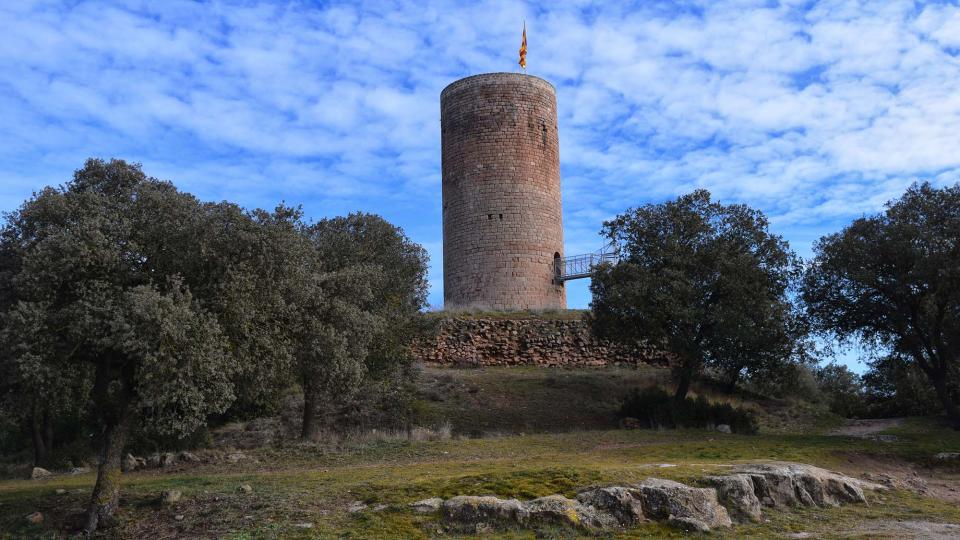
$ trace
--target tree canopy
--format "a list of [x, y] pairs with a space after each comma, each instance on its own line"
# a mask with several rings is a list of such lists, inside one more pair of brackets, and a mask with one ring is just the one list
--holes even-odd
[[815, 256], [804, 278], [802, 295], [809, 315], [818, 330], [845, 339], [856, 338], [885, 349], [902, 359], [907, 359], [927, 376], [944, 410], [956, 426], [960, 429], [960, 396], [957, 384], [960, 379], [960, 222], [960, 185], [938, 189], [925, 182], [913, 186], [898, 200], [890, 203], [882, 214], [860, 218], [841, 231], [821, 238], [814, 247]]
[[620, 262], [599, 267], [592, 276], [591, 326], [600, 337], [628, 343], [643, 341], [662, 346], [677, 356], [677, 399], [684, 398], [693, 379], [709, 366], [725, 374], [734, 383], [742, 374], [788, 360], [797, 352], [805, 331], [790, 301], [787, 291], [800, 272], [799, 260], [781, 237], [770, 233], [764, 214], [743, 205], [724, 205], [711, 201], [708, 191], [699, 190], [674, 200], [633, 209], [604, 224], [603, 234], [619, 249]]
[[407, 346], [412, 336], [415, 317], [426, 304], [427, 255], [422, 247], [408, 239], [401, 230], [376, 215], [356, 213], [345, 217], [324, 219], [306, 228], [306, 233], [312, 253], [305, 261], [316, 265], [308, 284], [300, 288], [297, 336], [300, 341], [297, 354], [299, 378], [304, 391], [304, 413], [301, 433], [304, 438], [314, 438], [320, 426], [319, 415], [327, 416], [327, 421], [368, 383], [389, 379], [397, 368], [402, 368]]

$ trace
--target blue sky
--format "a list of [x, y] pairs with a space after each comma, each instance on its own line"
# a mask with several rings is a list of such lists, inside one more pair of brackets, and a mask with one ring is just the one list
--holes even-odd
[[[762, 209], [801, 256], [808, 256], [813, 241], [865, 213], [876, 212], [918, 178], [941, 185], [957, 182], [960, 153], [960, 12], [955, 2], [846, 1], [556, 2], [557, 8], [522, 2], [421, 2], [45, 1], [15, 0], [0, 5], [0, 210], [12, 210], [41, 186], [65, 182], [88, 156], [140, 161], [148, 174], [171, 181], [202, 198], [272, 208], [277, 202], [300, 203], [311, 218], [362, 210], [383, 214], [429, 250], [432, 258], [431, 303], [442, 304], [440, 200], [439, 93], [446, 84], [469, 74], [515, 70], [522, 21], [528, 25], [528, 72], [553, 82], [558, 92], [566, 254], [597, 250], [601, 222], [631, 206], [661, 201], [703, 186], [724, 202], [743, 202]], [[586, 281], [570, 283], [570, 307], [585, 307], [589, 301]]]

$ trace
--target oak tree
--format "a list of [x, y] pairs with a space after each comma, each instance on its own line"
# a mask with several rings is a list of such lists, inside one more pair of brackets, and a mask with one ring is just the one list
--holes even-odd
[[886, 350], [900, 359], [907, 360], [925, 374], [944, 411], [956, 427], [960, 430], [960, 395], [957, 390], [960, 379], [960, 185], [938, 188], [924, 183], [911, 186], [900, 199], [889, 203], [883, 213], [858, 219], [841, 231], [821, 238], [814, 247], [815, 256], [804, 278], [802, 295], [810, 318], [819, 330], [845, 340], [853, 337]]
[[743, 205], [724, 205], [711, 201], [709, 192], [700, 190], [661, 204], [650, 204], [631, 210], [604, 224], [603, 232], [620, 252], [619, 263], [599, 266], [592, 275], [590, 325], [598, 336], [626, 343], [645, 342], [661, 346], [676, 355], [677, 400], [684, 399], [693, 380], [708, 366], [723, 373], [734, 382], [746, 373], [789, 361], [798, 351], [804, 331], [787, 293], [800, 271], [799, 260], [780, 236], [770, 233], [763, 213]]

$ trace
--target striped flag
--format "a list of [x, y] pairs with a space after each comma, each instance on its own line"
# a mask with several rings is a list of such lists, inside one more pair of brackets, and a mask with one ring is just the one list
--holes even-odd
[[526, 36], [525, 21], [524, 23], [522, 37], [522, 41], [521, 46], [519, 50], [519, 64], [521, 68], [526, 69], [527, 38]]

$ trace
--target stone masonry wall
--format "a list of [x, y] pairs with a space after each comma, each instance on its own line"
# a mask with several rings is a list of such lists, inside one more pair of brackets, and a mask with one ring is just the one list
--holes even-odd
[[424, 362], [454, 366], [491, 366], [514, 365], [557, 366], [591, 366], [648, 364], [667, 367], [670, 359], [670, 355], [647, 346], [625, 347], [598, 341], [591, 334], [585, 322], [581, 320], [555, 320], [531, 318], [470, 318], [450, 317], [438, 321], [434, 338], [422, 341], [413, 348], [414, 357]]
[[468, 77], [449, 84], [441, 94], [444, 309], [463, 308], [491, 310], [562, 309], [566, 307], [565, 287], [554, 282], [554, 258], [563, 255], [563, 237], [556, 96], [553, 86], [543, 79], [518, 73], [492, 73]]

